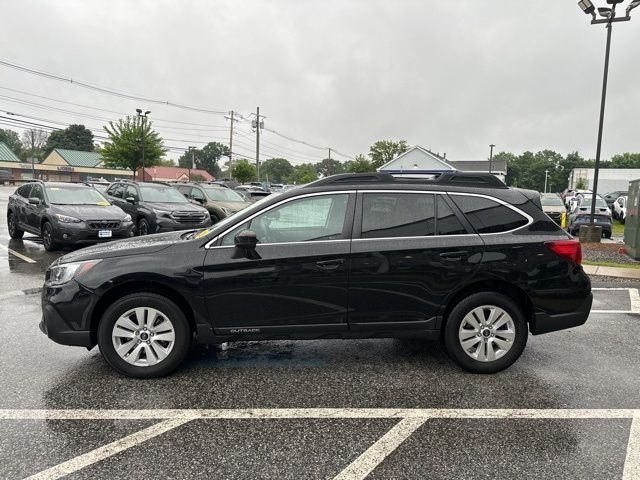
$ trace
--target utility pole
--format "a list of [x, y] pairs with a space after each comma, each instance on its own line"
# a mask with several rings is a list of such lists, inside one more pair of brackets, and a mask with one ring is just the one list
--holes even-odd
[[230, 122], [231, 122], [230, 129], [229, 151], [229, 162], [228, 167], [229, 173], [229, 177], [231, 177], [232, 160], [233, 150], [233, 144], [234, 122], [234, 113], [233, 109], [230, 113], [231, 113]]
[[257, 180], [260, 181], [260, 168], [259, 162], [260, 140], [260, 120], [259, 107], [257, 107], [256, 118], [256, 162]]
[[31, 154], [32, 152], [31, 159], [32, 173], [32, 177], [35, 181], [36, 177], [35, 168], [35, 133], [33, 130], [30, 132], [31, 140]]
[[495, 146], [494, 144], [490, 144], [490, 151], [489, 168], [489, 173], [492, 173], [492, 163], [493, 153], [493, 149]]
[[193, 168], [194, 164], [195, 151], [196, 147], [194, 146], [189, 146], [188, 148], [191, 153], [191, 160], [188, 171], [188, 181], [191, 181], [191, 169]]
[[329, 158], [328, 167], [328, 176], [331, 175], [331, 147], [329, 147], [328, 150], [328, 160]]
[[544, 193], [547, 193], [548, 177], [548, 170], [545, 170], [545, 180], [544, 189]]
[[[152, 112], [146, 110], [143, 115], [142, 109], [136, 109], [137, 114], [140, 119], [141, 117], [141, 136], [142, 158], [142, 181], [146, 180], [145, 179], [145, 136], [146, 138], [145, 131], [145, 125], [148, 114]], [[135, 171], [134, 173], [134, 180], [135, 178]]]

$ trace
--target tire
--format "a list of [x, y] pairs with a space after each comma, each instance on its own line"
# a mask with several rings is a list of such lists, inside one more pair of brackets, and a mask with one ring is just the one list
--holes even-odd
[[[191, 346], [192, 333], [184, 314], [176, 304], [162, 295], [139, 292], [116, 300], [104, 313], [98, 327], [98, 346], [104, 358], [116, 371], [133, 378], [153, 378], [165, 376], [173, 372], [183, 361]], [[139, 322], [135, 311], [145, 310], [146, 321]], [[162, 335], [163, 340], [156, 339]], [[121, 353], [116, 350], [118, 346]], [[152, 314], [154, 319], [149, 319]]]
[[[525, 348], [528, 336], [528, 326], [522, 311], [512, 299], [502, 294], [494, 292], [483, 292], [473, 294], [465, 298], [453, 308], [449, 315], [444, 328], [444, 345], [449, 356], [461, 367], [465, 370], [473, 373], [496, 373], [509, 367], [519, 358]], [[511, 319], [506, 318], [494, 309], [493, 321], [497, 328], [487, 328], [490, 317], [491, 308], [498, 308]], [[485, 326], [477, 321], [477, 317], [473, 315], [474, 311], [481, 316], [484, 315]], [[472, 325], [474, 320], [479, 329], [475, 329]], [[500, 348], [500, 346], [510, 344], [509, 348]], [[467, 348], [462, 345], [463, 339]]]
[[14, 213], [9, 213], [7, 218], [7, 222], [9, 234], [12, 239], [22, 239], [25, 232], [18, 228]]
[[53, 238], [53, 227], [49, 221], [45, 221], [43, 224], [41, 229], [43, 245], [46, 251], [53, 251], [57, 250], [58, 246]]
[[141, 218], [138, 222], [137, 227], [137, 231], [139, 236], [148, 235], [149, 233], [149, 225], [148, 221], [144, 218]]
[[626, 221], [625, 217], [621, 217], [620, 220], [619, 218], [620, 224], [624, 225], [625, 223], [625, 219]]
[[606, 232], [603, 233], [603, 234], [605, 238], [610, 239], [611, 239], [612, 235], [612, 232], [610, 231]]

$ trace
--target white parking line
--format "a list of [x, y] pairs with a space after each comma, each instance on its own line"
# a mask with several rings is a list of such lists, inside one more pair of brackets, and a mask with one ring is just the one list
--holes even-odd
[[70, 474], [79, 470], [139, 444], [188, 422], [191, 419], [179, 418], [166, 420], [161, 422], [103, 446], [42, 471], [27, 478], [27, 480], [54, 480]]
[[1, 248], [13, 255], [28, 263], [34, 264], [36, 261], [9, 248], [1, 244], [0, 243], [0, 248]]
[[389, 455], [421, 426], [425, 423], [426, 419], [414, 418], [404, 418], [391, 429], [334, 478], [334, 480], [363, 480]]
[[640, 314], [640, 294], [637, 288], [620, 287], [614, 288], [598, 287], [600, 288], [592, 288], [593, 291], [627, 291], [629, 295], [630, 301], [630, 310], [591, 310], [591, 313], [616, 314]]
[[640, 476], [640, 409], [445, 409], [341, 408], [259, 409], [170, 409], [122, 410], [96, 409], [92, 410], [72, 409], [0, 409], [0, 420], [109, 420], [160, 419], [164, 421], [38, 473], [28, 479], [49, 480], [56, 479], [107, 458], [193, 420], [202, 419], [352, 419], [394, 418], [402, 420], [334, 478], [342, 480], [358, 480], [365, 477], [415, 431], [429, 419], [457, 419], [462, 418], [487, 419], [632, 419], [624, 468], [623, 480], [637, 480]]
[[640, 479], [640, 413], [636, 413], [632, 422], [628, 443], [623, 476], [623, 480], [635, 480]]

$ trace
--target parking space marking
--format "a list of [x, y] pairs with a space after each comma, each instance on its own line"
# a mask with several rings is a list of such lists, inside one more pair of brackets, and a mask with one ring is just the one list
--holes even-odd
[[623, 480], [635, 480], [640, 479], [640, 414], [637, 411], [633, 419], [630, 431], [623, 475]]
[[640, 294], [637, 288], [631, 288], [630, 287], [629, 292], [631, 303], [631, 310], [635, 313], [640, 313]]
[[416, 418], [404, 418], [392, 428], [333, 479], [335, 480], [360, 480], [364, 479], [389, 455], [420, 427], [425, 423], [426, 419]]
[[70, 474], [107, 458], [166, 432], [186, 423], [192, 419], [186, 418], [175, 418], [163, 421], [108, 444], [76, 457], [35, 474], [27, 478], [27, 480], [54, 480]]
[[630, 310], [591, 310], [591, 313], [616, 314], [640, 314], [640, 294], [637, 288], [620, 287], [610, 288], [602, 287], [597, 288], [592, 288], [592, 291], [627, 291], [629, 295], [630, 301]]
[[32, 264], [37, 263], [36, 261], [11, 249], [1, 244], [0, 243], [0, 247], [9, 253], [26, 262]]

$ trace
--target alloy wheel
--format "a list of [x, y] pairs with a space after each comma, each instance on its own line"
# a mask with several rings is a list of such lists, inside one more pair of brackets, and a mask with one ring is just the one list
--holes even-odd
[[459, 327], [458, 338], [463, 350], [469, 357], [482, 362], [492, 362], [504, 356], [512, 348], [516, 335], [516, 328], [512, 317], [502, 308], [492, 305], [484, 305], [473, 309], [463, 319]]
[[13, 214], [10, 214], [8, 218], [8, 229], [11, 236], [15, 235], [16, 231], [16, 228], [14, 216]]
[[147, 235], [148, 233], [148, 226], [145, 220], [141, 220], [139, 223], [138, 228], [138, 234], [141, 236]]
[[49, 223], [45, 223], [43, 227], [43, 242], [46, 249], [50, 248], [52, 244], [52, 229]]
[[112, 342], [117, 354], [128, 363], [137, 366], [145, 367], [158, 364], [167, 358], [173, 349], [175, 342], [175, 331], [173, 323], [164, 313], [156, 309], [148, 307], [139, 307], [130, 310], [121, 315], [115, 323], [112, 330]]

